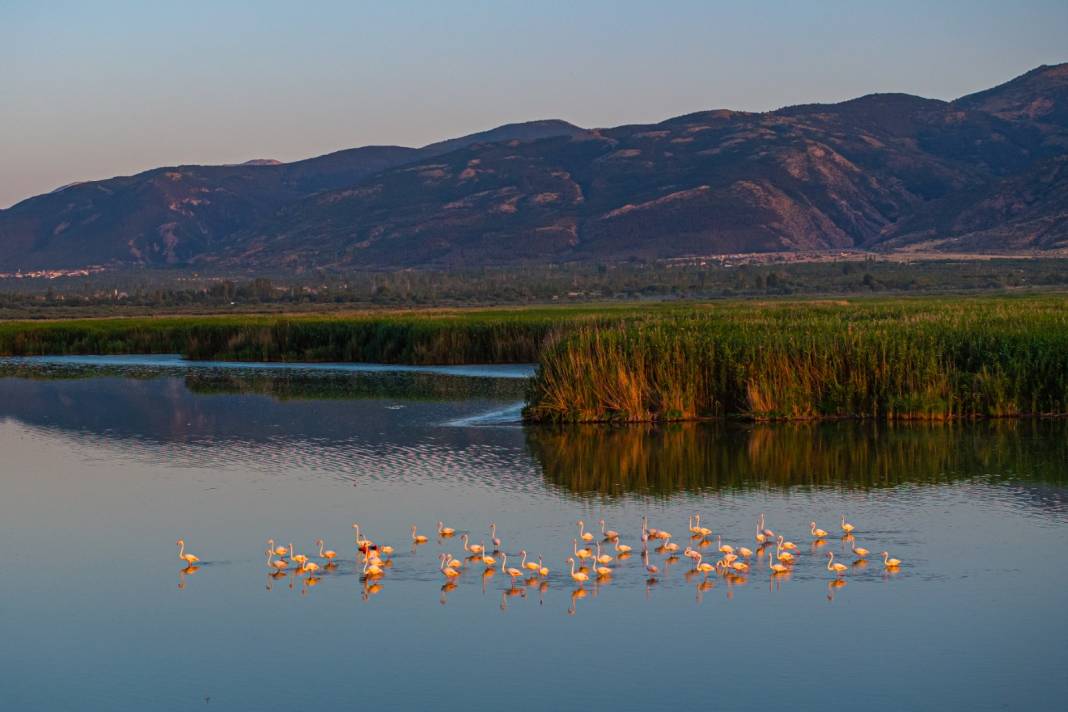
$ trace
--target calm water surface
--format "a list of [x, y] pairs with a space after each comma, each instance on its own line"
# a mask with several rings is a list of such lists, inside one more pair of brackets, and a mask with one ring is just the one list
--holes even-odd
[[[9, 360], [0, 363], [0, 549], [6, 565], [0, 579], [0, 708], [21, 710], [354, 709], [668, 709], [700, 705], [715, 709], [1056, 709], [1068, 690], [1068, 621], [1063, 612], [1068, 573], [1062, 554], [1068, 537], [1068, 424], [1057, 422], [887, 428], [866, 425], [528, 429], [514, 423], [524, 383], [492, 370], [406, 373], [294, 368], [275, 370], [155, 363]], [[687, 546], [687, 516], [695, 511], [725, 542], [757, 548], [752, 536], [759, 513], [802, 548], [794, 574], [772, 581], [764, 557], [745, 580], [685, 575], [690, 562], [652, 555], [662, 574], [650, 583], [638, 556], [617, 563], [612, 581], [587, 584], [579, 595], [565, 568], [577, 519], [608, 521], [637, 552], [642, 514]], [[443, 590], [436, 555], [464, 548], [456, 539], [410, 548], [407, 529], [414, 523], [431, 536], [439, 519], [488, 542], [487, 524], [496, 520], [511, 565], [523, 547], [553, 568], [547, 585], [528, 586], [469, 566], [453, 590]], [[269, 578], [262, 553], [269, 536], [313, 554], [319, 536], [342, 556], [336, 572]], [[856, 544], [905, 560], [900, 572], [887, 575], [878, 559], [847, 571], [844, 586], [832, 587], [824, 552], [853, 561], [837, 527], [842, 511], [858, 527]], [[374, 540], [397, 547], [394, 564], [376, 587], [356, 574], [351, 525], [356, 520]], [[173, 543], [181, 535], [204, 563], [184, 574]], [[814, 519], [833, 536], [814, 547], [807, 526]]]

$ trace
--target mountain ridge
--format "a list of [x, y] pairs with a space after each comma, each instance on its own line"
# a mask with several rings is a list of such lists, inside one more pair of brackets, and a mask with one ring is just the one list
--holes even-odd
[[690, 113], [653, 124], [587, 129], [554, 119], [512, 124], [420, 147], [361, 146], [285, 164], [162, 167], [131, 176], [82, 183], [29, 199], [0, 212], [0, 270], [93, 264], [265, 270], [388, 268], [678, 257], [692, 254], [839, 249], [993, 251], [1064, 249], [1068, 244], [1068, 64], [1043, 66], [995, 87], [947, 102], [900, 93], [871, 94], [834, 104], [802, 104], [762, 113], [715, 110]]

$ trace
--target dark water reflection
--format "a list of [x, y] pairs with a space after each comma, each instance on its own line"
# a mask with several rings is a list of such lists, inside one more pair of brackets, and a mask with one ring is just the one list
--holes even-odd
[[[441, 374], [250, 373], [226, 370], [27, 368], [0, 373], [0, 674], [3, 710], [250, 709], [621, 709], [824, 709], [832, 703], [873, 709], [1047, 709], [1067, 693], [1068, 623], [1062, 611], [1068, 571], [1059, 561], [1068, 531], [1068, 424], [1056, 420], [882, 427], [851, 423], [794, 426], [692, 425], [651, 428], [525, 428], [507, 421], [524, 383]], [[687, 518], [697, 510], [716, 536], [751, 548], [757, 516], [799, 544], [799, 563], [790, 576], [773, 577], [760, 557], [748, 576], [703, 578], [681, 554], [652, 553], [658, 573], [652, 582], [639, 555], [612, 561], [613, 577], [577, 588], [565, 568], [579, 518], [594, 526], [602, 516], [637, 553], [643, 514], [687, 546]], [[511, 567], [525, 548], [553, 569], [546, 579], [529, 583], [469, 563], [457, 581], [443, 584], [437, 554], [464, 555], [456, 537], [410, 546], [410, 524], [431, 535], [439, 519], [487, 542], [489, 521], [496, 521]], [[339, 553], [335, 566], [312, 575], [268, 574], [262, 549], [270, 536], [312, 554], [318, 536]], [[351, 536], [355, 519], [377, 540], [397, 546], [393, 565], [379, 581], [361, 578]], [[891, 552], [906, 564], [888, 573], [877, 558], [854, 565], [850, 544]], [[179, 535], [203, 561], [188, 569], [174, 555]], [[850, 567], [839, 585], [825, 568], [828, 551]], [[852, 542], [836, 535], [843, 512], [860, 527]], [[833, 535], [813, 542], [807, 525], [815, 519]]]
[[813, 487], [875, 488], [914, 484], [944, 484], [994, 473], [1000, 478], [1064, 485], [1068, 480], [1068, 420], [1001, 421], [943, 424], [884, 424], [845, 422], [817, 424], [746, 425], [715, 423], [700, 423], [665, 426], [530, 428], [526, 434], [528, 446], [540, 465], [547, 481], [571, 493], [609, 495], [632, 493], [669, 495], [682, 491], [808, 486]]

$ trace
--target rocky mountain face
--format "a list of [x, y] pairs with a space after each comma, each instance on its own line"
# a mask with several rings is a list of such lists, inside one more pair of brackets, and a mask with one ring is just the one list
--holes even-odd
[[80, 184], [27, 200], [0, 213], [0, 271], [106, 264], [282, 271], [326, 268], [468, 267], [491, 264], [653, 258], [745, 252], [847, 249], [1011, 252], [1068, 248], [1068, 64], [1036, 69], [1001, 86], [947, 103], [901, 94], [876, 94], [837, 104], [796, 106], [765, 113], [707, 111], [674, 118], [658, 124], [587, 130], [557, 120], [512, 125], [418, 149], [367, 146], [294, 163], [161, 168], [133, 176]]

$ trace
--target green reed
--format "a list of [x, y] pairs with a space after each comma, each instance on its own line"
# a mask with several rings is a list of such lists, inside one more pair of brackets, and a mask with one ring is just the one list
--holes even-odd
[[555, 331], [580, 324], [623, 318], [638, 311], [631, 307], [608, 306], [600, 307], [373, 312], [339, 315], [273, 315], [205, 316], [0, 322], [0, 355], [175, 353], [197, 360], [374, 362], [418, 364], [512, 363], [535, 362], [547, 337]]
[[739, 417], [759, 420], [853, 418], [945, 420], [959, 418], [1068, 414], [1068, 300], [1058, 296], [1026, 299], [943, 300], [783, 303], [742, 303], [622, 321], [614, 325], [584, 325], [554, 340], [541, 355], [539, 371], [529, 393], [526, 414], [530, 420], [567, 422], [684, 420], [699, 418]]

